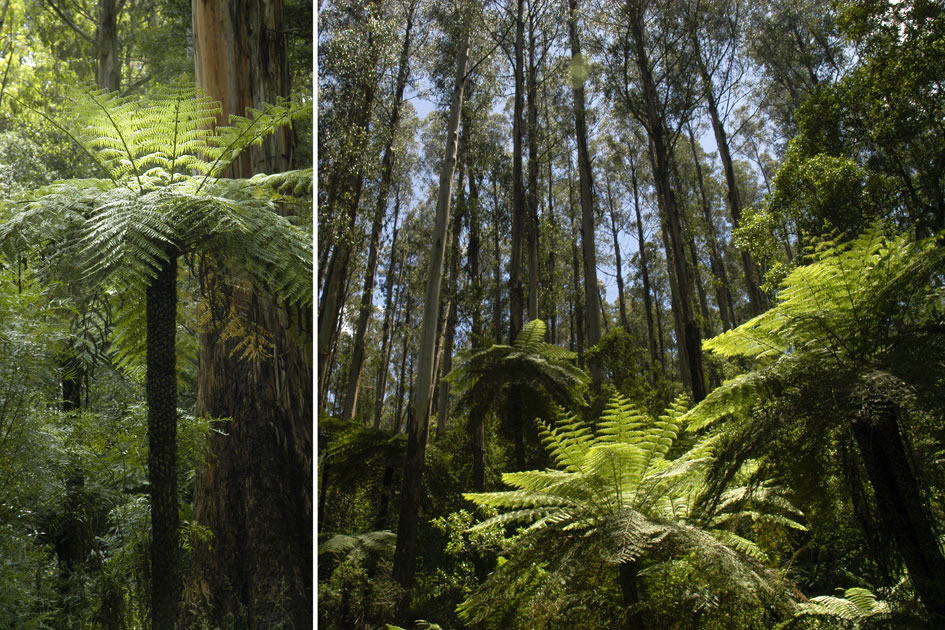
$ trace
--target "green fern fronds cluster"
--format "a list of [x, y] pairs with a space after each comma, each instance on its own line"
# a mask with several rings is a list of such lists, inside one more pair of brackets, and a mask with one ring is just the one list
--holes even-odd
[[[94, 90], [76, 90], [62, 116], [39, 113], [73, 140], [101, 170], [105, 178], [61, 181], [24, 194], [10, 203], [14, 218], [0, 226], [0, 248], [10, 259], [45, 247], [76, 248], [83, 272], [90, 281], [110, 286], [114, 297], [112, 341], [117, 364], [136, 371], [143, 353], [144, 293], [157, 269], [171, 256], [198, 254], [223, 259], [237, 252], [238, 274], [231, 282], [264, 288], [286, 303], [303, 307], [313, 304], [312, 286], [313, 256], [309, 226], [282, 215], [283, 206], [311, 193], [312, 169], [256, 177], [245, 180], [220, 178], [240, 153], [282, 127], [311, 114], [311, 107], [284, 100], [249, 112], [244, 116], [231, 116], [226, 126], [216, 125], [221, 106], [194, 87], [166, 87], [145, 96], [122, 97], [117, 93]], [[235, 319], [220, 323], [244, 354], [263, 356], [267, 350], [264, 338]]]

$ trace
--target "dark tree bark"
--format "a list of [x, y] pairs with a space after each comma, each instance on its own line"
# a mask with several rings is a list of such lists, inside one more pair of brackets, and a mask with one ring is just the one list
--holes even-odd
[[879, 517], [902, 557], [916, 592], [936, 625], [945, 624], [945, 559], [923, 501], [900, 430], [900, 409], [894, 402], [881, 396], [876, 396], [866, 404], [852, 424], [852, 430], [876, 499]]
[[694, 401], [699, 402], [706, 397], [702, 363], [702, 336], [695, 319], [691, 303], [692, 288], [685, 261], [684, 244], [680, 211], [671, 182], [671, 153], [665, 119], [661, 113], [660, 100], [646, 43], [644, 28], [644, 16], [642, 8], [634, 7], [630, 20], [634, 60], [639, 72], [645, 115], [643, 122], [650, 139], [651, 149], [650, 155], [655, 186], [666, 225], [672, 252], [672, 262], [679, 291], [678, 306], [683, 329], [678, 345], [687, 350], [687, 368], [690, 378]]
[[[638, 567], [636, 561], [624, 563], [619, 565], [619, 579], [623, 601], [625, 607], [630, 607], [639, 603], [640, 599], [638, 583], [639, 579], [638, 574]], [[626, 628], [629, 630], [645, 630], [645, 626], [637, 613], [628, 609]]]
[[494, 259], [493, 276], [493, 281], [495, 292], [492, 303], [492, 334], [493, 342], [499, 345], [502, 341], [502, 326], [501, 271], [500, 228], [499, 198], [498, 189], [498, 171], [493, 169], [492, 183], [493, 217], [493, 255]]
[[177, 250], [171, 249], [164, 253], [169, 258], [160, 267], [146, 290], [147, 339], [146, 346], [146, 397], [148, 408], [148, 473], [151, 497], [151, 597], [152, 627], [173, 629], [177, 625], [181, 588], [179, 565], [177, 470], [177, 443], [176, 309], [177, 305]]
[[[452, 222], [449, 264], [449, 272], [446, 291], [448, 298], [446, 320], [443, 332], [442, 357], [438, 372], [440, 376], [439, 391], [437, 403], [437, 416], [436, 439], [442, 437], [447, 429], [450, 404], [450, 383], [442, 380], [452, 369], [452, 359], [458, 315], [459, 297], [456, 291], [459, 285], [460, 263], [460, 235], [463, 219], [466, 213], [466, 201], [461, 188], [458, 194], [457, 209]], [[464, 174], [461, 170], [459, 177], [459, 182], [464, 181]]]
[[528, 180], [527, 197], [527, 218], [526, 237], [528, 257], [528, 320], [539, 319], [539, 218], [538, 214], [539, 194], [538, 173], [539, 169], [538, 142], [538, 106], [536, 54], [535, 12], [529, 10], [529, 33], [527, 79], [527, 118], [526, 133], [528, 148], [527, 176]]
[[[268, 628], [280, 625], [308, 626], [313, 616], [312, 459], [314, 403], [312, 388], [312, 323], [309, 309], [284, 308], [261, 287], [245, 288], [227, 283], [229, 260], [208, 261], [201, 270], [202, 284], [213, 318], [200, 337], [200, 373], [196, 411], [199, 415], [233, 418], [226, 428], [227, 435], [212, 434], [206, 468], [197, 475], [194, 502], [194, 518], [215, 533], [212, 548], [199, 547], [187, 587], [190, 598], [208, 597], [216, 624], [222, 625], [227, 616], [243, 620], [246, 628]], [[223, 104], [223, 118], [289, 94], [289, 80], [280, 0], [235, 0], [229, 3], [193, 0], [195, 63], [198, 86]], [[271, 336], [272, 348], [267, 356], [243, 360], [233, 353], [234, 340], [222, 340], [217, 325], [232, 308]], [[292, 132], [284, 129], [242, 156], [229, 173], [241, 177], [260, 172], [279, 172], [288, 168]], [[337, 296], [341, 297], [346, 276], [344, 255], [339, 257], [336, 268]], [[349, 183], [355, 201], [360, 194], [360, 177]], [[341, 306], [340, 300], [328, 331], [333, 335]], [[374, 98], [366, 93], [364, 103]]]
[[[601, 323], [598, 294], [596, 249], [595, 238], [596, 234], [593, 199], [593, 181], [587, 137], [584, 90], [583, 81], [573, 80], [572, 89], [574, 103], [575, 133], [577, 144], [580, 198], [582, 214], [582, 248], [584, 269], [585, 297], [588, 335], [587, 344], [594, 347], [601, 339]], [[578, 0], [569, 0], [569, 37], [572, 62], [578, 62], [581, 58], [580, 42], [577, 29], [578, 9]], [[595, 389], [601, 385], [603, 376], [598, 359], [592, 359], [589, 366]]]
[[98, 55], [97, 81], [98, 87], [112, 91], [119, 90], [121, 82], [121, 48], [118, 36], [119, 3], [115, 0], [99, 0], [98, 7], [98, 20], [96, 31], [96, 44]]
[[367, 264], [365, 268], [359, 313], [353, 343], [353, 348], [342, 419], [351, 419], [355, 416], [360, 386], [365, 349], [365, 340], [368, 322], [373, 309], [373, 295], [381, 233], [384, 218], [386, 214], [394, 164], [394, 143], [399, 123], [401, 105], [409, 74], [409, 57], [415, 5], [413, 2], [409, 7], [406, 19], [406, 28], [401, 51], [389, 125], [390, 141], [385, 148], [381, 168], [381, 178], [375, 211], [372, 223]]
[[524, 96], [524, 0], [517, 0], [515, 55], [515, 87], [513, 113], [513, 160], [511, 250], [509, 274], [510, 329], [509, 343], [514, 342], [524, 323], [524, 304], [525, 296], [522, 284], [522, 231], [526, 216], [525, 195], [523, 176], [523, 149], [522, 144]]

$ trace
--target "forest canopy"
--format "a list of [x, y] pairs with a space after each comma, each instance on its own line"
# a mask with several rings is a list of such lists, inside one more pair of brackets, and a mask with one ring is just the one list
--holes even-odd
[[929, 0], [623, 0], [367, 1], [322, 4], [318, 17], [316, 344], [318, 622], [327, 628], [938, 628], [945, 622], [945, 258], [945, 7]]

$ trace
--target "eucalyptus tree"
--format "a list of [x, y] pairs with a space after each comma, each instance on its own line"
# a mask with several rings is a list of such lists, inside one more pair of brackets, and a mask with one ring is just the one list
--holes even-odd
[[373, 295], [381, 232], [387, 211], [388, 201], [394, 169], [394, 136], [398, 130], [401, 114], [401, 107], [410, 72], [410, 60], [414, 22], [418, 9], [419, 0], [409, 0], [403, 8], [405, 27], [391, 103], [389, 124], [386, 132], [391, 136], [385, 147], [381, 167], [381, 175], [374, 214], [372, 221], [369, 242], [369, 251], [363, 281], [352, 355], [342, 415], [342, 419], [350, 419], [354, 417], [361, 383], [361, 374], [365, 351], [365, 337], [369, 318], [373, 308]]
[[694, 106], [696, 86], [687, 65], [691, 53], [685, 30], [680, 27], [678, 8], [664, 0], [629, 0], [624, 3], [605, 3], [607, 29], [602, 32], [594, 47], [607, 58], [605, 66], [613, 99], [645, 129], [649, 141], [651, 170], [667, 238], [667, 247], [679, 293], [674, 310], [679, 320], [677, 343], [681, 354], [686, 360], [682, 366], [684, 382], [691, 383], [694, 398], [698, 401], [706, 395], [701, 354], [701, 335], [692, 306], [693, 286], [686, 260], [681, 208], [672, 181], [674, 147], [683, 123], [690, 117]]
[[458, 149], [459, 129], [470, 50], [471, 19], [475, 19], [474, 5], [466, 4], [460, 6], [461, 37], [456, 43], [456, 66], [452, 100], [446, 132], [445, 149], [440, 171], [438, 196], [433, 236], [433, 244], [427, 276], [418, 370], [412, 412], [408, 416], [408, 439], [403, 478], [397, 543], [394, 559], [393, 577], [403, 586], [409, 586], [412, 581], [415, 568], [421, 487], [435, 367], [435, 350], [437, 318], [440, 302], [440, 289]]
[[[20, 212], [0, 229], [0, 238], [10, 246], [25, 248], [42, 238], [45, 224], [67, 220], [75, 224], [74, 238], [82, 243], [88, 274], [115, 287], [121, 299], [113, 336], [118, 363], [131, 368], [144, 360], [148, 414], [148, 472], [151, 495], [151, 558], [153, 626], [171, 628], [177, 623], [180, 594], [177, 477], [177, 417], [176, 328], [178, 257], [239, 251], [244, 258], [243, 272], [264, 282], [291, 304], [310, 305], [311, 249], [306, 233], [275, 212], [275, 201], [285, 194], [297, 193], [311, 184], [311, 171], [247, 180], [218, 179], [246, 147], [305, 114], [305, 109], [290, 103], [277, 104], [246, 118], [232, 117], [232, 126], [211, 128], [220, 106], [193, 88], [166, 89], [147, 99], [121, 97], [117, 94], [94, 90], [77, 96], [63, 119], [47, 119], [76, 142], [105, 177], [100, 179], [65, 180], [25, 194]], [[232, 313], [224, 322], [245, 353], [260, 352], [259, 337]]]
[[[578, 0], [569, 0], [569, 11], [568, 18], [571, 59], [571, 75], [574, 109], [575, 133], [578, 157], [578, 167], [581, 214], [582, 251], [584, 274], [584, 313], [587, 318], [588, 345], [592, 346], [598, 343], [601, 337], [600, 300], [598, 292], [595, 217], [593, 193], [594, 185], [588, 143], [584, 87], [588, 69], [587, 60], [582, 53], [578, 28], [579, 10]], [[599, 366], [592, 360], [589, 366], [595, 386], [600, 386], [602, 377]]]

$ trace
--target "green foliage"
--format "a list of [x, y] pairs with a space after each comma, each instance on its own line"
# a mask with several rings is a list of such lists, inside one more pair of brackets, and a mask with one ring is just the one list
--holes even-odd
[[[108, 178], [64, 180], [26, 193], [13, 203], [19, 212], [0, 228], [0, 244], [10, 256], [25, 254], [51, 241], [73, 249], [87, 278], [109, 279], [116, 290], [110, 295], [115, 319], [111, 337], [117, 363], [137, 374], [142, 368], [145, 288], [170, 250], [221, 257], [232, 251], [240, 251], [243, 272], [290, 304], [312, 304], [312, 253], [309, 235], [278, 212], [278, 204], [311, 190], [311, 170], [240, 180], [219, 179], [239, 153], [279, 128], [308, 115], [311, 110], [288, 101], [249, 112], [247, 117], [232, 116], [229, 126], [212, 126], [220, 106], [194, 88], [165, 88], [149, 98], [96, 91], [77, 92], [61, 117], [43, 113], [44, 118], [71, 138]], [[240, 336], [243, 356], [266, 351], [258, 331], [240, 325], [241, 320], [232, 314], [221, 326], [229, 336]]]
[[[474, 527], [472, 531], [523, 521], [527, 526], [510, 550], [511, 558], [499, 566], [482, 587], [458, 608], [461, 617], [479, 627], [555, 627], [570, 605], [583, 609], [590, 605], [588, 589], [601, 589], [602, 606], [620, 618], [614, 597], [613, 582], [617, 566], [645, 562], [652, 564], [693, 554], [693, 571], [706, 566], [720, 567], [746, 607], [787, 601], [770, 575], [736, 549], [752, 552], [756, 546], [731, 529], [708, 532], [696, 526], [706, 515], [698, 513], [699, 499], [705, 488], [705, 474], [712, 460], [714, 438], [680, 440], [686, 407], [680, 398], [656, 419], [640, 411], [619, 394], [613, 397], [602, 415], [594, 433], [572, 415], [560, 413], [554, 427], [542, 424], [543, 442], [559, 469], [505, 473], [502, 480], [513, 490], [463, 495], [478, 504], [503, 511]], [[710, 590], [703, 591], [698, 608], [715, 608]], [[716, 523], [721, 526], [727, 521], [720, 513]], [[594, 627], [588, 619], [578, 627]], [[727, 589], [713, 580], [714, 587]]]

